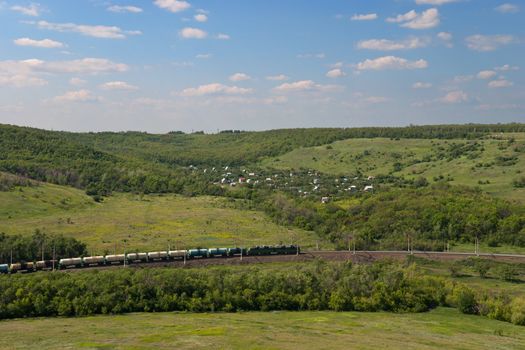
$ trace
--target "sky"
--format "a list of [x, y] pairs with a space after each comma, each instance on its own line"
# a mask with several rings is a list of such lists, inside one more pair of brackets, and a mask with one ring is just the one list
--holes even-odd
[[133, 130], [163, 133], [174, 130], [215, 132], [228, 129], [253, 130], [312, 127], [400, 126], [411, 124], [489, 123], [525, 122], [525, 1], [469, 0], [226, 0], [222, 1], [182, 0], [104, 0], [46, 1], [0, 0], [0, 123], [70, 131], [122, 131]]

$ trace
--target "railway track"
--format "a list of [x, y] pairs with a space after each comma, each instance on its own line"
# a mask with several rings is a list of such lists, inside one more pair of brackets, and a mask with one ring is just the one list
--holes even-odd
[[[201, 267], [219, 265], [234, 265], [257, 264], [280, 262], [303, 262], [312, 261], [318, 259], [329, 261], [348, 261], [364, 263], [385, 259], [402, 260], [411, 255], [417, 257], [440, 261], [459, 260], [478, 256], [482, 258], [505, 262], [521, 263], [525, 263], [525, 255], [513, 254], [466, 253], [456, 252], [434, 252], [414, 251], [410, 253], [406, 251], [356, 251], [355, 253], [351, 251], [305, 251], [298, 255], [278, 255], [256, 256], [231, 257], [191, 259], [185, 260], [159, 261], [126, 265], [126, 268], [137, 268], [139, 269], [157, 267], [173, 267], [177, 268], [192, 267]], [[97, 269], [101, 270], [108, 269], [123, 268], [123, 265], [106, 265], [102, 266], [98, 266], [60, 270], [64, 272], [70, 272]]]

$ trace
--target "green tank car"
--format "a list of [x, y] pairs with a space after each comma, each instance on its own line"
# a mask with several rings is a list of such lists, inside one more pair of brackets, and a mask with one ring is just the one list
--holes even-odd
[[208, 256], [211, 257], [224, 257], [228, 256], [228, 248], [211, 248], [209, 249], [208, 250]]
[[191, 258], [207, 258], [208, 256], [208, 249], [191, 249], [189, 250], [188, 251], [188, 257]]

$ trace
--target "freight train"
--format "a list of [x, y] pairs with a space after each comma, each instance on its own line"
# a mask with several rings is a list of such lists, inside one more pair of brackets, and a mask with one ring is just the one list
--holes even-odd
[[236, 247], [226, 248], [200, 248], [185, 250], [176, 250], [145, 252], [137, 252], [121, 254], [79, 257], [61, 259], [57, 261], [49, 260], [45, 260], [33, 262], [24, 262], [8, 264], [0, 264], [0, 274], [13, 273], [22, 272], [22, 273], [60, 269], [67, 269], [117, 265], [138, 264], [151, 262], [198, 259], [220, 258], [250, 256], [281, 255], [285, 255], [300, 254], [300, 247], [296, 245], [279, 245], [277, 246], [260, 246], [245, 248]]

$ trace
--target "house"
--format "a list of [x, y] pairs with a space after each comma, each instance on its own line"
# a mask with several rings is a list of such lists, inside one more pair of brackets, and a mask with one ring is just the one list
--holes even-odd
[[371, 180], [375, 179], [375, 176], [367, 176], [369, 177], [366, 179]]
[[245, 178], [241, 176], [238, 180], [239, 184], [245, 183], [246, 181], [246, 179]]
[[365, 187], [363, 191], [367, 192], [369, 191], [373, 191], [373, 189], [374, 189], [372, 185], [369, 185], [365, 186]]
[[329, 197], [321, 197], [321, 203], [325, 204], [329, 202], [330, 198], [329, 200]]

